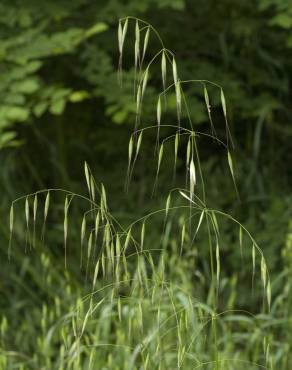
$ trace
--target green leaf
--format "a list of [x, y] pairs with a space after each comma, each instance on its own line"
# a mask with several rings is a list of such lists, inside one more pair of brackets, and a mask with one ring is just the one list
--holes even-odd
[[281, 13], [276, 15], [269, 23], [273, 26], [278, 26], [285, 29], [289, 29], [292, 28], [292, 16], [290, 13], [286, 12], [285, 13]]
[[34, 106], [33, 110], [33, 114], [34, 113], [36, 117], [39, 117], [47, 110], [48, 106], [48, 102], [46, 101], [42, 101], [40, 102]]
[[22, 81], [12, 84], [10, 88], [10, 91], [26, 94], [31, 94], [35, 92], [39, 89], [39, 83], [37, 79], [35, 78], [29, 78], [31, 79], [26, 79]]
[[85, 37], [87, 37], [87, 38], [99, 33], [103, 32], [108, 29], [108, 25], [103, 22], [98, 22], [90, 28], [85, 32]]
[[6, 112], [6, 116], [10, 121], [21, 122], [25, 121], [28, 119], [29, 115], [29, 110], [26, 108], [14, 106], [10, 106], [12, 107], [7, 107]]
[[118, 124], [122, 124], [126, 119], [128, 115], [128, 111], [126, 110], [119, 110], [119, 111], [115, 113], [112, 117], [113, 122]]
[[55, 115], [61, 115], [63, 112], [65, 108], [66, 103], [64, 99], [59, 99], [61, 100], [53, 101], [52, 103], [49, 110], [51, 111], [49, 112]]
[[11, 131], [7, 132], [1, 132], [0, 130], [0, 149], [1, 149], [5, 147], [11, 146], [15, 146], [20, 145], [20, 141], [15, 140], [16, 136], [17, 136], [16, 132]]
[[90, 96], [90, 95], [87, 91], [83, 90], [78, 90], [80, 91], [75, 91], [69, 95], [69, 101], [73, 103], [81, 102], [82, 101], [89, 98]]

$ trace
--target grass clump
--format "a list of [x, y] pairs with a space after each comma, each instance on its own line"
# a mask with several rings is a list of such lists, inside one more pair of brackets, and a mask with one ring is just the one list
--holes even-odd
[[[89, 166], [85, 163], [84, 170], [87, 189], [86, 196], [62, 189], [44, 189], [12, 201], [10, 215], [9, 259], [13, 257], [15, 235], [19, 235], [23, 227], [19, 217], [23, 219], [26, 232], [25, 250], [41, 249], [40, 275], [36, 282], [52, 293], [48, 302], [43, 301], [41, 312], [31, 307], [38, 322], [30, 331], [30, 340], [26, 343], [24, 326], [20, 328], [20, 333], [12, 340], [7, 317], [2, 318], [0, 363], [3, 369], [160, 369], [208, 369], [212, 370], [253, 369], [284, 369], [290, 358], [288, 339], [282, 347], [275, 336], [281, 331], [273, 332], [273, 325], [280, 324], [272, 298], [272, 286], [264, 254], [248, 230], [229, 214], [208, 206], [208, 189], [199, 155], [199, 140], [206, 137], [212, 145], [220, 145], [226, 152], [227, 164], [237, 192], [233, 159], [233, 143], [229, 128], [225, 95], [221, 86], [206, 80], [181, 80], [174, 53], [165, 47], [157, 31], [149, 24], [139, 19], [128, 17], [119, 21], [118, 31], [119, 63], [118, 78], [122, 85], [123, 54], [128, 35], [133, 25], [135, 79], [133, 83], [136, 106], [136, 123], [128, 145], [128, 166], [125, 188], [131, 192], [131, 181], [135, 173], [135, 165], [143, 153], [143, 141], [149, 130], [156, 130], [156, 140], [153, 144], [153, 153], [157, 160], [153, 184], [152, 194], [157, 193], [162, 164], [173, 166], [175, 172], [179, 160], [185, 163], [185, 187], [174, 187], [172, 178], [164, 206], [126, 225], [115, 218], [109, 207], [110, 201], [102, 184], [97, 184]], [[250, 271], [250, 298], [255, 290], [261, 289], [262, 297], [258, 312], [251, 312], [237, 304], [241, 283], [235, 271], [229, 277], [224, 268], [224, 254], [221, 226], [227, 224], [238, 230], [238, 243], [242, 256], [242, 266]], [[63, 236], [64, 272], [51, 265], [50, 251], [42, 249], [49, 241], [48, 226], [53, 201], [59, 202], [58, 215], [63, 214], [62, 221], [58, 225]], [[210, 132], [196, 132], [184, 87], [191, 84], [201, 85], [210, 124]], [[162, 91], [153, 110], [157, 121], [146, 126], [143, 120], [143, 103], [156, 61], [161, 69]], [[218, 138], [210, 103], [209, 87], [215, 88], [220, 98], [226, 138]], [[70, 269], [70, 251], [80, 244], [80, 270], [86, 283], [84, 287], [74, 283]], [[176, 122], [164, 123], [168, 109], [172, 109], [169, 94], [175, 96]], [[147, 56], [147, 47], [153, 36], [161, 46], [155, 55]], [[152, 228], [161, 228], [160, 240], [148, 240], [146, 231]], [[78, 231], [71, 225], [80, 220], [80, 227]], [[11, 343], [21, 346], [11, 351]], [[85, 210], [81, 215], [76, 203]], [[24, 325], [30, 316], [26, 316], [20, 325]]]

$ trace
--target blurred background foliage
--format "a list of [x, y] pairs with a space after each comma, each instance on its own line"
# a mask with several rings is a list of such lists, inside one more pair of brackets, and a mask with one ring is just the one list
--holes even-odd
[[[40, 297], [49, 301], [49, 291], [38, 277], [42, 275], [42, 264], [38, 265], [39, 257], [24, 254], [23, 239], [20, 226], [18, 242], [12, 262], [7, 261], [8, 232], [6, 223], [10, 202], [18, 196], [43, 188], [63, 187], [78, 192], [84, 192], [83, 163], [88, 162], [97, 180], [105, 183], [109, 196], [110, 210], [125, 223], [138, 217], [150, 210], [163, 207], [168, 190], [172, 188], [172, 164], [164, 163], [155, 196], [151, 197], [156, 168], [153, 153], [154, 134], [148, 134], [143, 143], [143, 154], [137, 164], [129, 193], [123, 192], [127, 165], [128, 140], [135, 124], [135, 104], [133, 91], [134, 51], [125, 45], [123, 87], [119, 87], [117, 80], [118, 51], [116, 30], [119, 18], [130, 15], [146, 20], [157, 28], [166, 46], [175, 52], [181, 79], [208, 79], [223, 86], [227, 100], [230, 124], [235, 144], [236, 174], [241, 201], [236, 196], [222, 150], [210, 141], [200, 140], [200, 152], [207, 182], [209, 204], [233, 214], [252, 232], [266, 254], [272, 278], [292, 269], [291, 240], [292, 128], [291, 124], [292, 32], [292, 2], [288, 0], [196, 0], [97, 0], [46, 1], [40, 0], [2, 0], [0, 4], [0, 125], [1, 255], [3, 263], [0, 274], [1, 309], [16, 318], [15, 311], [29, 313], [34, 304], [40, 304]], [[56, 262], [55, 291], [64, 291], [69, 272], [63, 273], [62, 249], [57, 247], [62, 243], [60, 210], [56, 205], [54, 224], [48, 231], [52, 248], [45, 251]], [[222, 268], [229, 277], [236, 272], [244, 278], [245, 272], [240, 270], [242, 263], [237, 244], [237, 231], [227, 225], [224, 229], [224, 261]], [[187, 96], [198, 132], [207, 132], [208, 117], [202, 91], [193, 87], [187, 87]], [[159, 67], [150, 75], [150, 85], [143, 109], [143, 120], [148, 123], [155, 120], [155, 102], [161, 87]], [[209, 91], [219, 138], [224, 138], [224, 130], [219, 118], [220, 101], [215, 92]], [[83, 278], [78, 268], [78, 246], [71, 248], [71, 282], [76, 280], [76, 287]], [[182, 155], [175, 184], [184, 185], [184, 161]], [[148, 240], [157, 240], [160, 230], [152, 227]], [[149, 40], [149, 59], [158, 47], [155, 41]], [[167, 122], [176, 121], [175, 103], [168, 115]], [[253, 303], [246, 303], [242, 293], [242, 304], [253, 308]], [[283, 286], [279, 284], [274, 287], [280, 292]], [[248, 283], [240, 289], [251, 289]], [[78, 239], [79, 225], [75, 232]]]

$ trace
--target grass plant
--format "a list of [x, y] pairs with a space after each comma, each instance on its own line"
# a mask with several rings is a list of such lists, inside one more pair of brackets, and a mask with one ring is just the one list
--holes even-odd
[[[131, 16], [119, 20], [118, 33], [119, 62], [118, 81], [123, 84], [123, 53], [133, 40], [135, 78], [133, 88], [136, 107], [136, 123], [128, 144], [128, 165], [125, 184], [126, 191], [130, 192], [137, 162], [143, 154], [143, 140], [150, 130], [156, 130], [156, 140], [153, 144], [153, 155], [157, 158], [153, 187], [148, 192], [154, 196], [159, 190], [159, 175], [163, 165], [172, 166], [175, 172], [179, 160], [185, 163], [185, 187], [176, 187], [175, 176], [169, 180], [169, 190], [165, 198], [165, 208], [157, 209], [126, 225], [115, 218], [110, 208], [110, 197], [103, 185], [97, 183], [89, 166], [85, 163], [84, 170], [87, 193], [79, 194], [63, 189], [44, 189], [13, 200], [10, 212], [10, 236], [8, 256], [12, 264], [15, 249], [21, 230], [25, 229], [24, 251], [36, 251], [40, 255], [38, 276], [35, 284], [42, 284], [43, 289], [51, 292], [50, 299], [43, 302], [41, 312], [32, 306], [30, 314], [21, 319], [17, 343], [23, 343], [21, 347], [12, 349], [10, 344], [15, 342], [9, 329], [10, 323], [6, 317], [2, 317], [0, 363], [1, 369], [88, 370], [103, 369], [121, 370], [182, 369], [230, 370], [250, 369], [288, 370], [291, 359], [291, 337], [281, 338], [281, 328], [290, 322], [289, 311], [284, 312], [285, 298], [272, 301], [272, 286], [265, 256], [255, 239], [244, 226], [231, 215], [222, 210], [214, 209], [208, 205], [208, 180], [204, 176], [199, 147], [202, 139], [210, 145], [218, 145], [224, 149], [235, 191], [237, 193], [235, 164], [233, 158], [233, 143], [228, 122], [228, 110], [223, 88], [214, 82], [199, 79], [185, 80], [180, 78], [179, 64], [173, 52], [165, 46], [159, 34], [152, 25]], [[224, 247], [222, 250], [221, 226], [227, 224], [238, 232], [238, 247], [241, 252], [242, 268], [250, 271], [250, 300], [255, 291], [260, 291], [262, 298], [257, 312], [250, 312], [237, 303], [241, 287], [240, 275], [235, 271], [228, 275], [224, 268]], [[184, 88], [192, 83], [200, 86], [211, 126], [208, 132], [197, 132], [191, 114]], [[161, 91], [152, 112], [157, 121], [146, 124], [143, 120], [143, 102], [157, 64], [161, 71]], [[60, 271], [51, 264], [48, 230], [52, 227], [59, 227], [62, 231], [64, 263], [64, 270]], [[221, 114], [225, 128], [225, 137], [219, 137], [210, 101], [210, 87], [221, 101]], [[71, 277], [70, 252], [80, 246], [80, 270], [83, 274], [84, 286], [76, 285]], [[59, 203], [58, 214], [62, 214], [62, 221], [56, 226], [49, 223], [54, 201]], [[167, 111], [172, 109], [171, 100], [172, 95], [175, 99], [177, 122], [167, 122]], [[147, 230], [157, 228], [162, 231], [160, 240], [147, 240]], [[30, 315], [39, 321], [25, 334], [24, 326]], [[147, 55], [148, 44], [153, 41], [159, 45], [156, 55]], [[75, 203], [86, 210], [76, 216]], [[80, 221], [80, 232], [75, 229], [75, 217]], [[284, 274], [282, 280], [289, 292], [290, 286]]]

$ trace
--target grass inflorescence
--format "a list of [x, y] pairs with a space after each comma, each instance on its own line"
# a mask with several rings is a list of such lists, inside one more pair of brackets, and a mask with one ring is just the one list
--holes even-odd
[[[226, 150], [226, 162], [237, 193], [235, 166], [233, 159], [233, 143], [229, 127], [225, 95], [222, 87], [210, 81], [197, 79], [184, 81], [180, 79], [179, 66], [174, 53], [165, 47], [157, 31], [148, 23], [133, 17], [127, 17], [119, 21], [118, 32], [119, 63], [118, 80], [122, 84], [123, 55], [126, 38], [130, 32], [134, 37], [134, 50], [136, 122], [128, 143], [128, 168], [126, 178], [126, 191], [130, 191], [136, 163], [143, 151], [143, 139], [150, 130], [156, 130], [156, 139], [153, 145], [153, 155], [157, 158], [152, 194], [156, 194], [162, 165], [166, 162], [176, 170], [178, 158], [184, 156], [186, 184], [184, 188], [174, 187], [171, 178], [164, 208], [154, 210], [126, 226], [114, 217], [109, 207], [110, 200], [103, 184], [97, 184], [89, 166], [85, 163], [84, 169], [87, 191], [85, 195], [61, 189], [44, 189], [12, 201], [9, 225], [10, 232], [8, 257], [13, 260], [15, 225], [18, 218], [24, 219], [26, 233], [25, 250], [37, 250], [47, 243], [50, 213], [54, 199], [63, 198], [62, 213], [63, 250], [66, 279], [50, 305], [44, 301], [35, 337], [34, 354], [28, 355], [30, 348], [24, 347], [11, 351], [5, 341], [10, 323], [3, 317], [1, 325], [2, 349], [0, 353], [0, 363], [3, 369], [136, 369], [208, 369], [213, 370], [252, 369], [285, 369], [290, 347], [278, 347], [269, 328], [278, 323], [273, 306], [270, 276], [265, 256], [255, 239], [243, 225], [228, 213], [208, 206], [208, 191], [199, 154], [199, 140], [203, 135], [213, 145], [219, 145]], [[224, 270], [224, 252], [221, 231], [222, 222], [238, 230], [238, 241], [244, 268], [250, 271], [250, 298], [254, 289], [262, 289], [262, 299], [258, 312], [250, 312], [236, 304], [240, 293], [240, 282], [235, 272], [229, 279]], [[184, 88], [192, 83], [201, 86], [210, 125], [210, 133], [197, 132], [191, 115]], [[152, 67], [158, 62], [161, 72], [161, 92], [153, 109], [157, 121], [147, 125], [143, 122], [143, 102], [151, 79]], [[88, 288], [73, 288], [70, 279], [70, 262], [68, 258], [73, 243], [80, 246], [80, 267]], [[210, 103], [209, 86], [216, 88], [220, 98], [226, 134], [225, 139], [218, 137]], [[47, 289], [52, 289], [57, 280], [48, 256], [42, 250], [40, 264]], [[81, 216], [80, 231], [72, 230], [74, 236], [70, 239], [72, 211], [75, 202], [82, 203], [86, 210]], [[172, 92], [175, 97], [177, 122], [163, 122], [169, 108], [168, 97]], [[154, 243], [147, 238], [147, 230], [162, 225], [161, 238]], [[151, 38], [156, 38], [161, 47], [153, 56], [146, 55]], [[201, 250], [199, 235], [203, 236], [209, 252]], [[173, 157], [165, 156], [165, 148], [172, 146]]]

